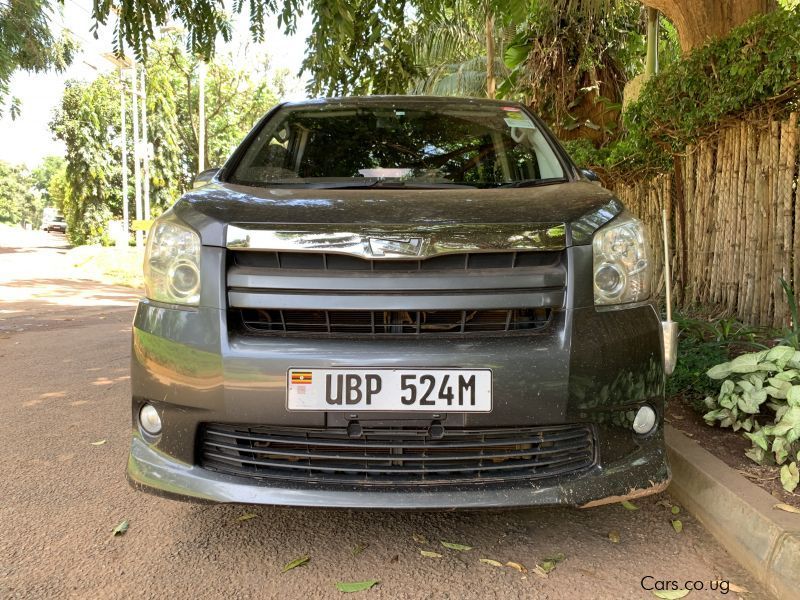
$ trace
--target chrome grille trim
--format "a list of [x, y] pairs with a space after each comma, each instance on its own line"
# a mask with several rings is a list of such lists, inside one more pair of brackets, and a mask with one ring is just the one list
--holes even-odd
[[[226, 227], [225, 244], [228, 249], [335, 253], [376, 260], [407, 259], [411, 256], [424, 258], [453, 253], [506, 251], [511, 250], [563, 250], [566, 246], [566, 228], [564, 223], [504, 224], [486, 224], [396, 225], [390, 226], [357, 224], [332, 226], [328, 224], [299, 225], [271, 225], [268, 229], [260, 224], [231, 224]], [[372, 240], [409, 242], [394, 247], [390, 244], [376, 253]]]

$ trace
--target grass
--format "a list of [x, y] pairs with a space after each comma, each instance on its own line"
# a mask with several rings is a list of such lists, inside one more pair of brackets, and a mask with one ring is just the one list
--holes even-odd
[[137, 289], [142, 288], [143, 284], [142, 266], [143, 262], [143, 251], [132, 248], [119, 249], [114, 247], [92, 246], [81, 246], [69, 250], [67, 254], [69, 264], [73, 267], [75, 276], [80, 278], [96, 280], [108, 284], [121, 285]]

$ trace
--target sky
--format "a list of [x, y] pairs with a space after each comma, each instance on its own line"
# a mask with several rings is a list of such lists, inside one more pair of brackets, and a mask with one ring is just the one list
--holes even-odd
[[[101, 55], [112, 51], [112, 26], [101, 28], [96, 41], [91, 32], [91, 0], [64, 0], [63, 7], [54, 14], [51, 23], [57, 32], [67, 27], [81, 45], [81, 50], [65, 73], [50, 72], [38, 74], [18, 72], [12, 78], [11, 95], [21, 99], [21, 115], [14, 121], [9, 117], [7, 106], [0, 121], [0, 160], [33, 168], [47, 155], [62, 155], [64, 151], [63, 143], [53, 139], [48, 127], [53, 111], [60, 102], [64, 84], [68, 79], [92, 80], [98, 75], [116, 68]], [[273, 68], [288, 68], [292, 76], [298, 72], [304, 55], [305, 40], [311, 30], [311, 18], [307, 15], [299, 20], [296, 34], [290, 37], [284, 36], [273, 21], [269, 22], [265, 34], [266, 42], [254, 49], [264, 48], [271, 56]], [[217, 52], [241, 52], [249, 39], [246, 14], [236, 18], [231, 44], [218, 46]], [[290, 88], [285, 99], [296, 100], [305, 97], [303, 82], [297, 80]]]

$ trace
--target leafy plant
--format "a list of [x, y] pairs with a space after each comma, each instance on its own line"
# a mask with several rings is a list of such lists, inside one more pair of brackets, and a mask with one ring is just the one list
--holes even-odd
[[781, 343], [792, 347], [797, 350], [800, 349], [800, 321], [798, 318], [798, 305], [793, 288], [781, 277], [780, 283], [787, 298], [787, 302], [790, 310], [791, 318], [791, 325], [785, 331]]
[[708, 396], [704, 402], [709, 410], [703, 417], [710, 426], [718, 423], [722, 427], [729, 427], [736, 431], [742, 429], [753, 445], [745, 454], [759, 464], [781, 464], [781, 482], [786, 490], [792, 492], [800, 482], [798, 471], [800, 460], [800, 352], [789, 346], [777, 346], [771, 349], [741, 355], [730, 361], [719, 364], [708, 370], [707, 375], [713, 380], [723, 380], [718, 396]]
[[675, 318], [679, 325], [680, 333], [678, 350], [680, 358], [673, 374], [666, 380], [666, 393], [670, 397], [682, 394], [695, 410], [702, 412], [707, 410], [703, 401], [705, 397], [716, 393], [718, 389], [717, 385], [706, 377], [706, 372], [711, 366], [727, 361], [732, 347], [753, 350], [761, 350], [767, 348], [761, 341], [766, 333], [763, 329], [746, 325], [734, 318], [709, 318], [691, 317], [684, 314], [677, 314]]
[[798, 35], [800, 28], [800, 9], [785, 8], [753, 18], [724, 37], [717, 39], [694, 51], [683, 59], [673, 62], [646, 82], [638, 99], [629, 105], [624, 116], [625, 135], [593, 156], [594, 161], [585, 164], [602, 170], [614, 168], [616, 176], [640, 174], [644, 171], [659, 172], [668, 171], [672, 166], [672, 156], [710, 131], [726, 116], [734, 115], [761, 105], [797, 98], [797, 83], [800, 78], [800, 46]]

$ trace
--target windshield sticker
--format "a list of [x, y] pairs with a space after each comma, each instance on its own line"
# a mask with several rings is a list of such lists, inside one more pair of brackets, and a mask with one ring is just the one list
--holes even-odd
[[510, 127], [529, 129], [536, 129], [535, 124], [524, 114], [520, 112], [516, 112], [512, 113], [510, 111], [504, 119], [505, 123]]

